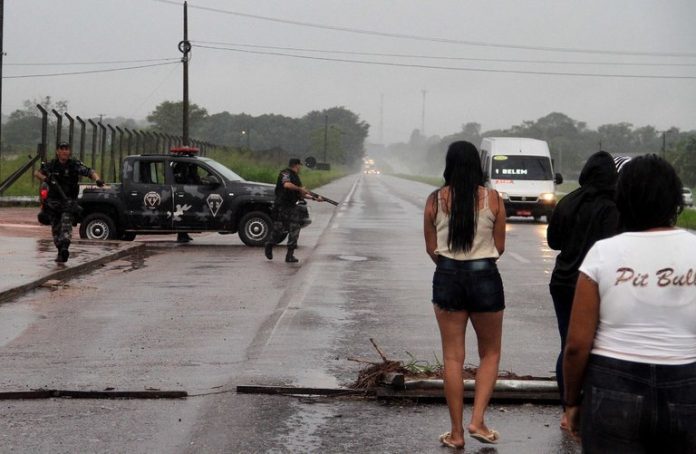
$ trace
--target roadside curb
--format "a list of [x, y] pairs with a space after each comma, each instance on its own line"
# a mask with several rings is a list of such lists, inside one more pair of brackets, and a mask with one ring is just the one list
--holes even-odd
[[50, 272], [44, 276], [27, 283], [6, 290], [0, 291], [0, 304], [7, 300], [24, 294], [39, 287], [48, 281], [53, 280], [66, 280], [94, 269], [94, 267], [105, 264], [114, 260], [137, 253], [141, 253], [145, 250], [146, 244], [143, 243], [139, 244], [133, 244], [127, 245], [119, 250], [80, 264], [67, 268]]

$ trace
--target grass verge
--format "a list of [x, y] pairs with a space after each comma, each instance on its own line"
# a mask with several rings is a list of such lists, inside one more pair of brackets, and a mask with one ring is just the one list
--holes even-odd
[[[209, 157], [225, 165], [247, 180], [275, 184], [279, 172], [284, 166], [278, 163], [261, 161], [246, 153], [231, 151], [224, 152], [220, 151], [208, 154]], [[341, 166], [333, 166], [330, 171], [314, 170], [304, 167], [301, 172], [301, 178], [304, 185], [310, 189], [314, 189], [351, 173], [349, 169]], [[39, 187], [38, 181], [33, 177], [33, 172], [39, 168], [39, 163], [37, 163], [4, 192], [2, 196], [31, 196], [38, 195]], [[19, 156], [11, 159], [3, 158], [0, 164], [0, 182], [4, 180], [30, 160], [27, 156]], [[94, 166], [89, 161], [85, 163], [101, 173], [101, 161], [97, 160]], [[111, 171], [107, 168], [102, 176], [107, 181], [114, 181], [111, 177]]]
[[677, 221], [677, 226], [683, 228], [694, 230], [696, 230], [696, 209], [686, 208], [680, 215]]

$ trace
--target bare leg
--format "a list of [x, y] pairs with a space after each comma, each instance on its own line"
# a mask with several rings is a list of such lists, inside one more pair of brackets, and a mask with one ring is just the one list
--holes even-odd
[[451, 312], [442, 310], [434, 306], [437, 321], [439, 326], [442, 341], [444, 372], [444, 391], [448, 406], [451, 421], [450, 442], [458, 446], [464, 446], [463, 419], [463, 400], [464, 396], [463, 377], [463, 367], [465, 356], [465, 334], [469, 315], [467, 311]]
[[468, 431], [488, 434], [489, 430], [484, 421], [484, 416], [497, 380], [501, 348], [503, 311], [493, 312], [471, 313], [470, 316], [477, 338], [480, 362], [475, 381], [475, 395], [471, 421]]

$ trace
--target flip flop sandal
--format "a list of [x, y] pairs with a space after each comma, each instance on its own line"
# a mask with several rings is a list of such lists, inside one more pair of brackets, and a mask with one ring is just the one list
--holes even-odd
[[496, 444], [499, 439], [499, 433], [495, 430], [490, 430], [488, 434], [486, 434], [475, 432], [471, 432], [470, 435], [473, 438], [483, 443], [492, 444]]
[[450, 440], [451, 436], [451, 432], [445, 432], [439, 436], [439, 440], [443, 446], [444, 446], [455, 449], [462, 449], [465, 447], [463, 446], [458, 446], [451, 442]]

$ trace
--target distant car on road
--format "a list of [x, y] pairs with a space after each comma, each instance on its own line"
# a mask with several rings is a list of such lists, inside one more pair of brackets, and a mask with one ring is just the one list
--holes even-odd
[[690, 188], [684, 187], [682, 190], [683, 199], [686, 206], [693, 207], [693, 199], [692, 192]]

